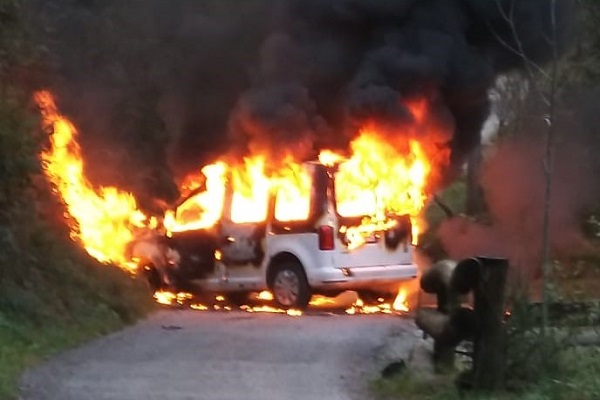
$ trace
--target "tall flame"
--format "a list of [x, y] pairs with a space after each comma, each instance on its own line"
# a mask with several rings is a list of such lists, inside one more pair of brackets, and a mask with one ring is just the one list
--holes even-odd
[[265, 220], [267, 216], [268, 204], [268, 199], [271, 183], [265, 173], [265, 161], [263, 157], [255, 157], [253, 158], [246, 158], [244, 168], [237, 168], [232, 170], [234, 194], [232, 200], [232, 206], [231, 217], [232, 221], [240, 223], [251, 222], [260, 222]]
[[[431, 137], [435, 132], [428, 132], [427, 103], [424, 99], [406, 104], [413, 116], [414, 123], [393, 135], [385, 134], [373, 125], [364, 128], [351, 143], [349, 156], [323, 149], [319, 157], [321, 164], [334, 168], [337, 212], [343, 217], [363, 220], [357, 225], [339, 227], [350, 249], [360, 247], [374, 233], [390, 229], [398, 224], [397, 216], [410, 216], [413, 223], [413, 238], [416, 239], [419, 228], [419, 216], [427, 198], [427, 188], [433, 172], [437, 170], [447, 161], [447, 152], [421, 139]], [[301, 221], [309, 217], [312, 184], [310, 175], [303, 164], [286, 155], [274, 169], [264, 155], [246, 157], [243, 162], [234, 164], [221, 161], [203, 167], [198, 174], [188, 176], [181, 186], [181, 192], [192, 196], [175, 211], [168, 211], [164, 217], [164, 227], [170, 232], [212, 228], [222, 217], [226, 202], [230, 202], [230, 220], [240, 223], [266, 221], [271, 194], [276, 194], [274, 214], [279, 221]], [[49, 148], [41, 154], [45, 173], [66, 205], [71, 219], [71, 236], [81, 242], [89, 254], [103, 262], [111, 262], [130, 269], [135, 268], [126, 255], [128, 245], [144, 227], [155, 228], [156, 220], [150, 219], [139, 210], [133, 196], [115, 187], [93, 186], [85, 176], [81, 150], [77, 142], [78, 132], [72, 123], [58, 112], [52, 93], [41, 91], [35, 94], [35, 99], [40, 107], [45, 128], [51, 132]], [[227, 200], [227, 187], [232, 189], [231, 199]]]
[[[345, 217], [365, 216], [363, 223], [355, 227], [342, 227], [343, 232], [347, 235], [351, 248], [360, 246], [369, 235], [376, 231], [383, 231], [395, 227], [396, 221], [389, 215], [408, 215], [412, 218], [413, 226], [417, 226], [417, 217], [423, 208], [427, 199], [426, 188], [431, 170], [431, 166], [420, 143], [415, 140], [409, 140], [407, 149], [403, 152], [399, 150], [372, 129], [364, 129], [358, 138], [351, 143], [352, 157], [340, 163], [336, 179], [336, 200], [338, 212]], [[416, 241], [418, 231], [413, 229], [413, 236]], [[331, 155], [327, 153], [327, 158], [332, 159]]]
[[[272, 193], [278, 193], [274, 213], [279, 221], [295, 221], [304, 220], [308, 217], [310, 209], [311, 179], [303, 165], [290, 158], [285, 159], [282, 167], [271, 173], [267, 172], [266, 161], [263, 156], [245, 157], [243, 164], [231, 165], [222, 161], [203, 167], [201, 171], [205, 178], [205, 186], [206, 190], [192, 196], [179, 207], [176, 212], [168, 211], [165, 217], [164, 224], [169, 232], [178, 232], [193, 229], [206, 229], [212, 227], [222, 216], [227, 185], [231, 185], [232, 191], [230, 220], [237, 223], [252, 223], [265, 221], [268, 213], [269, 197]], [[203, 181], [196, 176], [190, 176], [185, 181]]]
[[67, 207], [68, 213], [74, 220], [71, 225], [71, 237], [82, 244], [89, 254], [102, 262], [117, 264], [122, 267], [130, 269], [134, 268], [126, 256], [126, 247], [134, 237], [134, 231], [148, 221], [146, 216], [138, 209], [133, 196], [114, 187], [103, 187], [94, 188], [84, 174], [84, 164], [77, 140], [78, 132], [72, 123], [58, 112], [53, 95], [46, 91], [35, 92], [35, 99], [40, 108], [44, 127], [51, 132], [49, 148], [41, 154], [44, 173], [52, 183]]
[[[318, 162], [328, 167], [335, 167], [335, 188], [337, 211], [342, 217], [361, 217], [363, 222], [356, 226], [340, 226], [340, 232], [346, 235], [349, 249], [360, 247], [373, 233], [390, 229], [399, 224], [395, 216], [411, 216], [413, 241], [415, 245], [421, 225], [419, 216], [426, 202], [428, 188], [434, 171], [439, 170], [447, 161], [447, 150], [441, 150], [423, 139], [440, 135], [428, 123], [428, 102], [422, 99], [405, 104], [413, 116], [414, 123], [409, 126], [402, 127], [403, 131], [384, 134], [374, 123], [361, 130], [357, 138], [351, 142], [350, 154], [346, 156], [327, 149], [320, 152]], [[265, 221], [267, 217], [270, 194], [277, 193], [275, 205], [275, 218], [280, 221], [293, 221], [304, 220], [308, 217], [311, 197], [311, 179], [302, 164], [287, 156], [279, 163], [280, 167], [274, 170], [268, 168], [266, 158], [262, 154], [246, 157], [242, 163], [230, 164], [222, 161], [202, 169], [207, 190], [199, 194], [175, 214], [168, 214], [165, 221], [167, 229], [172, 232], [191, 229], [208, 228], [216, 223], [222, 216], [225, 192], [223, 188], [229, 184], [232, 190], [230, 220], [240, 223]], [[202, 176], [191, 176], [186, 181], [203, 181]], [[216, 174], [206, 170], [218, 166], [220, 172]], [[189, 211], [188, 207], [194, 207], [196, 213]]]

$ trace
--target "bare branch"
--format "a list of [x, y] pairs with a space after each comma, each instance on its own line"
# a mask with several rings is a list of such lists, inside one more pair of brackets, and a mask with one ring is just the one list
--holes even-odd
[[542, 67], [527, 57], [521, 40], [516, 28], [514, 21], [515, 5], [515, 1], [511, 0], [509, 14], [502, 8], [501, 0], [496, 0], [496, 4], [501, 15], [509, 27], [516, 44], [516, 48], [512, 46], [496, 32], [488, 21], [488, 25], [495, 38], [504, 46], [522, 59], [528, 72], [533, 77], [535, 71], [548, 79], [549, 77]]
[[[511, 0], [508, 11], [503, 6], [502, 0], [496, 0], [498, 11], [510, 30], [514, 44], [502, 38], [500, 34], [494, 30], [489, 21], [491, 32], [502, 45], [522, 59], [534, 91], [539, 94], [540, 98], [547, 107], [547, 112], [543, 117], [546, 123], [545, 144], [545, 152], [542, 166], [545, 182], [545, 189], [543, 205], [542, 248], [542, 257], [543, 261], [542, 270], [543, 289], [542, 294], [543, 298], [542, 305], [542, 334], [545, 333], [548, 322], [548, 308], [549, 284], [551, 272], [551, 261], [549, 233], [552, 186], [553, 156], [556, 100], [558, 88], [558, 52], [556, 6], [556, 0], [549, 0], [551, 37], [547, 37], [542, 31], [543, 39], [552, 47], [552, 61], [551, 68], [549, 73], [527, 56], [515, 22], [515, 0]], [[548, 93], [544, 92], [536, 80], [536, 73], [548, 82], [550, 86]]]
[[439, 208], [443, 211], [447, 218], [451, 218], [455, 216], [456, 215], [454, 211], [446, 204], [436, 195], [433, 195], [433, 200]]

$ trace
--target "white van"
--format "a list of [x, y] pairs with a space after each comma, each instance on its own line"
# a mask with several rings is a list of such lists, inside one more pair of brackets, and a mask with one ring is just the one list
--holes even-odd
[[[132, 254], [141, 260], [140, 266], [144, 268], [154, 286], [191, 284], [206, 291], [223, 294], [232, 298], [239, 298], [250, 292], [270, 290], [278, 304], [285, 308], [303, 308], [307, 306], [312, 294], [334, 295], [346, 290], [368, 291], [382, 296], [396, 294], [399, 282], [417, 277], [417, 267], [414, 263], [410, 217], [399, 217], [393, 229], [371, 233], [358, 248], [351, 248], [345, 233], [348, 227], [360, 225], [363, 217], [346, 218], [339, 214], [336, 205], [335, 170], [316, 163], [305, 163], [311, 182], [309, 217], [301, 221], [282, 221], [278, 219], [277, 207], [278, 193], [274, 193], [269, 200], [266, 221], [258, 223], [234, 223], [231, 217], [231, 196], [227, 196], [220, 221], [209, 229], [204, 229], [176, 232], [160, 240], [162, 251], [158, 254], [150, 254], [141, 246], [132, 245]], [[181, 218], [178, 209], [186, 209], [185, 200], [175, 212], [175, 218]]]

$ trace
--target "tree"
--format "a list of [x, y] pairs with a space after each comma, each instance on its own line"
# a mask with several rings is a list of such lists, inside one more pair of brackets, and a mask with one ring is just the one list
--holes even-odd
[[22, 17], [22, 5], [20, 0], [0, 0], [0, 178], [0, 223], [6, 223], [14, 206], [23, 202], [23, 193], [27, 191], [30, 185], [30, 175], [38, 169], [37, 153], [40, 143], [39, 139], [30, 133], [32, 125], [29, 121], [26, 109], [29, 94], [18, 86], [18, 72], [34, 59], [36, 46], [29, 39], [29, 33], [25, 27]]
[[[600, 35], [596, 27], [600, 20], [600, 3], [596, 1], [579, 0], [569, 21], [571, 26], [568, 37], [564, 18], [559, 20], [560, 10], [567, 2], [547, 1], [547, 28], [544, 38], [549, 48], [548, 58], [539, 62], [528, 53], [520, 39], [520, 33], [514, 22], [514, 9], [517, 2], [496, 0], [497, 6], [510, 29], [513, 40], [507, 42], [497, 35], [499, 42], [522, 60], [523, 73], [504, 77], [499, 85], [502, 99], [497, 110], [508, 124], [500, 127], [504, 134], [524, 134], [531, 126], [531, 120], [535, 119], [544, 124], [544, 157], [542, 167], [545, 184], [544, 200], [542, 205], [543, 221], [540, 231], [544, 306], [542, 312], [545, 327], [548, 322], [547, 305], [550, 287], [553, 281], [551, 264], [553, 255], [550, 231], [551, 217], [555, 211], [552, 199], [555, 195], [553, 175], [560, 166], [560, 157], [565, 144], [585, 141], [584, 153], [598, 147], [597, 132], [592, 118], [586, 125], [580, 121], [583, 117], [582, 108], [591, 108], [586, 113], [592, 115], [592, 106], [597, 99], [593, 89], [600, 82]], [[578, 131], [589, 130], [587, 137]], [[557, 128], [559, 123], [563, 128], [568, 124], [568, 129]], [[595, 166], [586, 164], [586, 168]]]

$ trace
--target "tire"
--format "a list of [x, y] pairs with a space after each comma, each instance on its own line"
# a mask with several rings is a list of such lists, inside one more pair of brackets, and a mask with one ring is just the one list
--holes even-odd
[[300, 309], [306, 309], [312, 295], [305, 273], [301, 265], [297, 262], [291, 261], [284, 261], [274, 268], [270, 281], [270, 287], [275, 300], [279, 306], [285, 309], [295, 308]]
[[156, 268], [152, 265], [147, 265], [142, 268], [144, 277], [149, 287], [152, 291], [157, 291], [165, 288], [164, 283], [159, 273]]
[[[150, 289], [154, 291], [165, 290], [174, 292], [181, 291], [192, 291], [191, 287], [177, 277], [175, 273], [168, 271], [162, 271], [151, 264], [143, 266], [143, 274]], [[168, 273], [168, 276], [163, 275]]]

